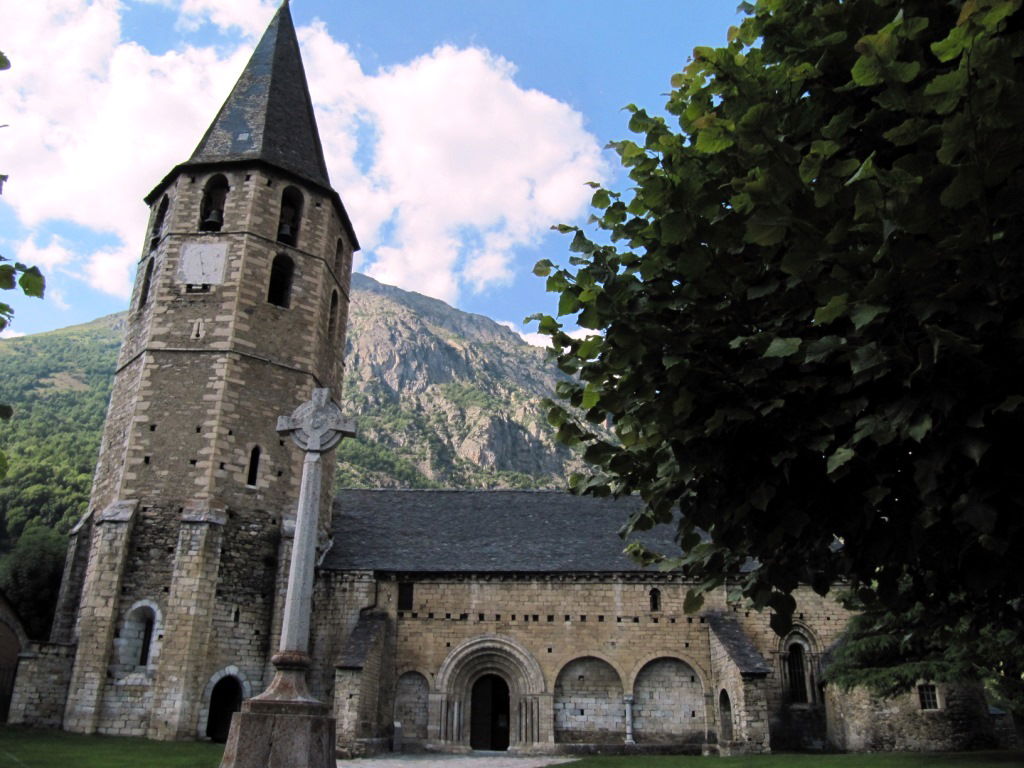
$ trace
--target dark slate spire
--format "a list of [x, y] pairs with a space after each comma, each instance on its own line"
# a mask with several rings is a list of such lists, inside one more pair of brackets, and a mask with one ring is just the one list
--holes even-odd
[[285, 0], [275, 15], [232, 91], [186, 165], [255, 160], [265, 162], [315, 184], [331, 189], [295, 31], [287, 0]]

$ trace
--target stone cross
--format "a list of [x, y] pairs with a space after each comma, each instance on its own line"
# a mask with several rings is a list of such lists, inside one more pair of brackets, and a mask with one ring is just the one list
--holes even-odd
[[277, 431], [283, 435], [289, 434], [305, 454], [280, 643], [280, 654], [307, 654], [308, 647], [317, 533], [319, 517], [322, 467], [321, 454], [333, 448], [343, 437], [355, 435], [352, 420], [346, 419], [326, 388], [318, 388], [313, 391], [312, 399], [297, 407], [291, 415], [278, 417]]
[[325, 388], [318, 388], [313, 391], [312, 399], [301, 405], [289, 416], [278, 417], [277, 431], [282, 434], [290, 434], [294, 442], [303, 450], [309, 452], [323, 452], [331, 449], [344, 437], [350, 437], [355, 435], [353, 422], [343, 416], [340, 409], [330, 398], [330, 391]]
[[278, 418], [278, 433], [289, 434], [305, 454], [279, 650], [272, 658], [276, 673], [267, 690], [242, 704], [242, 709], [234, 717], [220, 768], [334, 768], [335, 723], [329, 708], [310, 694], [306, 678], [310, 663], [308, 646], [322, 474], [321, 457], [344, 437], [355, 434], [352, 422], [343, 417], [339, 408], [330, 398], [329, 389], [314, 389], [312, 400], [300, 405], [291, 415]]

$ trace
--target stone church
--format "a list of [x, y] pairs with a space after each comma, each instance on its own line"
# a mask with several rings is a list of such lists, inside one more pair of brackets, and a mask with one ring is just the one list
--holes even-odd
[[[31, 644], [20, 656], [9, 720], [87, 733], [127, 734], [162, 739], [223, 739], [241, 701], [265, 689], [280, 627], [302, 465], [302, 453], [276, 432], [276, 421], [324, 386], [339, 400], [352, 258], [359, 243], [340, 196], [330, 184], [289, 8], [285, 1], [191, 158], [171, 170], [146, 199], [151, 208], [88, 510], [71, 535], [57, 613], [49, 641]], [[800, 590], [795, 628], [783, 639], [770, 630], [767, 616], [728, 606], [724, 592], [712, 595], [698, 615], [682, 611], [687, 585], [674, 575], [642, 570], [625, 556], [616, 531], [632, 509], [630, 502], [580, 498], [557, 492], [350, 490], [331, 500], [329, 476], [324, 481], [311, 647], [311, 690], [334, 709], [338, 748], [349, 755], [392, 749], [554, 751], [611, 749], [737, 753], [796, 747], [856, 749], [963, 748], [993, 734], [980, 688], [923, 683], [913, 693], [885, 703], [822, 686], [822, 670], [850, 615], [834, 601]], [[653, 546], [673, 547], [668, 529], [650, 534]]]

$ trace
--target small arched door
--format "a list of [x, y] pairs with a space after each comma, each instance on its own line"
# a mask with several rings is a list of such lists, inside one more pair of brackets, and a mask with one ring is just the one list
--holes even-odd
[[473, 749], [494, 751], [507, 750], [509, 745], [510, 721], [510, 697], [508, 684], [498, 675], [488, 674], [479, 678], [472, 687], [471, 702], [471, 711], [470, 744]]
[[719, 704], [719, 710], [721, 725], [720, 742], [729, 742], [733, 740], [733, 726], [730, 697], [724, 688], [720, 693]]
[[18, 656], [21, 650], [20, 642], [16, 633], [4, 622], [0, 622], [0, 722], [6, 722], [8, 715], [18, 661]]
[[241, 684], [238, 678], [229, 675], [217, 682], [211, 693], [206, 735], [214, 742], [222, 743], [226, 742], [228, 737], [233, 713], [239, 711], [241, 706], [243, 693]]

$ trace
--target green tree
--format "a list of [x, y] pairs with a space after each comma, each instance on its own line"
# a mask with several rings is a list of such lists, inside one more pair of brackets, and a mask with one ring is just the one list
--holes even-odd
[[[685, 71], [674, 76], [666, 109], [680, 129], [632, 105], [629, 128], [641, 138], [613, 143], [633, 183], [627, 194], [597, 187], [592, 200], [602, 237], [593, 239], [575, 226], [568, 268], [541, 261], [534, 270], [559, 297], [558, 316], [569, 316], [591, 335], [574, 340], [551, 315], [534, 316], [551, 340], [560, 367], [577, 379], [562, 386], [548, 414], [563, 441], [580, 446], [594, 470], [569, 480], [575, 491], [596, 494], [640, 493], [647, 507], [629, 522], [635, 529], [674, 521], [683, 553], [638, 553], [699, 582], [686, 603], [699, 608], [702, 593], [725, 584], [732, 598], [773, 609], [773, 627], [784, 632], [793, 610], [792, 589], [805, 582], [821, 594], [844, 582], [868, 610], [899, 618], [903, 651], [925, 638], [954, 647], [965, 637], [988, 637], [982, 665], [995, 666], [1001, 640], [1024, 631], [1024, 501], [1019, 442], [1024, 429], [1024, 273], [1021, 256], [1024, 203], [1024, 17], [1018, 0], [761, 0], [741, 5], [747, 14], [722, 48], [698, 47]], [[593, 426], [611, 420], [617, 440], [604, 440]]]
[[16, 609], [25, 626], [26, 631], [33, 639], [46, 639], [57, 601], [67, 545], [65, 537], [53, 530], [42, 525], [34, 525], [24, 530], [12, 551], [0, 560], [0, 588]]
[[[20, 263], [12, 263], [0, 255], [0, 289], [9, 290], [19, 287], [26, 295], [42, 298], [44, 290], [44, 280], [38, 268], [30, 267]], [[0, 302], [0, 333], [7, 327], [13, 316], [13, 308], [5, 302]], [[13, 411], [9, 405], [0, 403], [0, 419], [9, 420]], [[6, 474], [8, 464], [6, 455], [0, 450], [0, 479]], [[0, 71], [10, 69], [10, 60], [0, 51]], [[0, 190], [2, 190], [2, 182], [6, 180], [7, 176], [0, 176]]]

